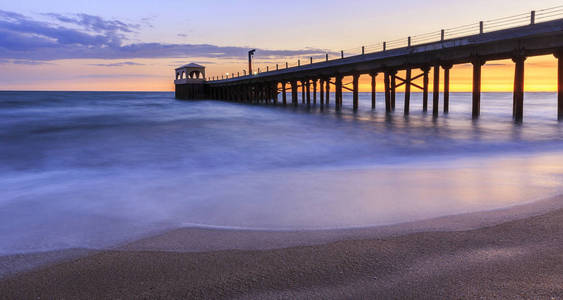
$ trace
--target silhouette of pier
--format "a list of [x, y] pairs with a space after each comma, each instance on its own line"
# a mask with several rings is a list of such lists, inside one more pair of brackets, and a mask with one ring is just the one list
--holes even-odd
[[[385, 112], [392, 113], [396, 108], [396, 89], [404, 85], [404, 114], [410, 114], [411, 88], [422, 91], [423, 111], [429, 110], [429, 73], [433, 71], [432, 94], [432, 114], [438, 117], [440, 101], [440, 76], [444, 76], [442, 95], [442, 107], [444, 114], [449, 111], [450, 70], [454, 65], [471, 63], [473, 68], [472, 101], [472, 114], [474, 118], [479, 118], [481, 98], [481, 68], [486, 62], [494, 60], [511, 59], [515, 64], [513, 100], [513, 117], [516, 122], [521, 122], [523, 117], [525, 61], [527, 57], [554, 54], [558, 61], [558, 119], [563, 121], [563, 64], [561, 55], [563, 51], [563, 6], [474, 24], [389, 42], [383, 42], [375, 46], [363, 46], [356, 51], [341, 51], [337, 59], [329, 59], [329, 53], [320, 57], [310, 57], [305, 64], [300, 58], [294, 67], [287, 63], [267, 68], [265, 72], [236, 72], [229, 76], [213, 77], [190, 83], [176, 73], [176, 97], [184, 99], [204, 98], [251, 103], [270, 103], [299, 106], [298, 93], [301, 88], [301, 104], [317, 104], [317, 90], [321, 107], [330, 105], [331, 88], [334, 88], [334, 105], [337, 111], [343, 107], [343, 89], [352, 92], [353, 109], [358, 110], [359, 79], [361, 75], [371, 75], [371, 108], [376, 109], [376, 76], [384, 76]], [[194, 84], [203, 86], [195, 89], [199, 93], [191, 95], [179, 92]], [[351, 83], [342, 83], [345, 76], [352, 76]], [[398, 71], [404, 71], [404, 77], [398, 76]]]

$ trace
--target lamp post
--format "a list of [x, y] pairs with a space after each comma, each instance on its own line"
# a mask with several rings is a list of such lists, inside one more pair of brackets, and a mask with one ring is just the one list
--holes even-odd
[[249, 74], [253, 74], [252, 69], [252, 57], [254, 54], [256, 50], [254, 49], [253, 49], [248, 52], [249, 69]]

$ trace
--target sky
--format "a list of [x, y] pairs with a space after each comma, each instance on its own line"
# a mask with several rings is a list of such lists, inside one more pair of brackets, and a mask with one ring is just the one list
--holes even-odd
[[[246, 68], [246, 52], [256, 47], [255, 69], [274, 68], [276, 63], [295, 65], [300, 58], [303, 63], [310, 57], [336, 57], [342, 49], [348, 55], [359, 52], [362, 45], [374, 50], [384, 41], [391, 41], [421, 34], [438, 32], [442, 30], [508, 16], [523, 14], [524, 21], [531, 10], [539, 10], [562, 5], [560, 0], [448, 0], [399, 0], [391, 1], [357, 0], [347, 2], [330, 0], [316, 1], [223, 0], [207, 1], [78, 0], [66, 1], [23, 0], [17, 1], [0, 0], [0, 90], [92, 90], [173, 91], [174, 67], [193, 62], [205, 65], [208, 76], [218, 76], [240, 72]], [[556, 61], [553, 56], [531, 57], [526, 62], [525, 90], [530, 91], [555, 91], [557, 82]], [[514, 63], [506, 60], [488, 62], [483, 69], [483, 91], [512, 91]], [[472, 70], [466, 65], [457, 65], [451, 71], [451, 91], [470, 91]], [[363, 76], [359, 87], [364, 91], [370, 90], [368, 78]]]

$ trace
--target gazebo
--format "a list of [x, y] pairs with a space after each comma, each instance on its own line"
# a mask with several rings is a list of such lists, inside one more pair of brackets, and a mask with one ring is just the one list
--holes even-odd
[[189, 63], [191, 64], [187, 64], [175, 69], [176, 77], [176, 81], [181, 80], [205, 80], [205, 67], [201, 65], [194, 63]]
[[175, 78], [174, 82], [175, 86], [175, 94], [176, 98], [181, 99], [203, 99], [205, 96], [205, 67], [201, 65], [194, 63], [190, 63], [175, 69]]

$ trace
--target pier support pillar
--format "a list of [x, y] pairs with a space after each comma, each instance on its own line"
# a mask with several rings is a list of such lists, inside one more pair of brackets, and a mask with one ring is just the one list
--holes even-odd
[[395, 70], [391, 72], [391, 79], [390, 77], [391, 83], [391, 111], [395, 111], [396, 103], [396, 78], [397, 70], [396, 72]]
[[433, 116], [437, 118], [439, 111], [439, 91], [440, 93], [439, 84], [440, 70], [440, 66], [439, 64], [435, 64], [433, 68], [434, 69], [433, 82]]
[[302, 80], [300, 81], [301, 85], [301, 103], [304, 104], [305, 102], [305, 97], [306, 99], [305, 92], [305, 85], [304, 80]]
[[445, 114], [449, 112], [449, 100], [450, 80], [450, 69], [452, 68], [452, 64], [446, 64], [441, 66], [444, 70], [444, 89], [443, 96], [444, 106], [443, 110]]
[[271, 87], [271, 84], [267, 83], [264, 87], [266, 92], [266, 102], [269, 103], [273, 103], [274, 101], [273, 95], [273, 91]]
[[320, 102], [322, 108], [324, 105], [324, 86], [325, 82], [324, 79], [321, 78], [319, 81], [319, 90]]
[[479, 58], [475, 58], [471, 62], [473, 66], [473, 81], [472, 104], [472, 117], [475, 119], [479, 117], [480, 113], [480, 105], [481, 83], [481, 68], [485, 61]]
[[343, 76], [339, 74], [339, 75], [336, 76], [336, 81], [335, 79], [336, 87], [336, 109], [339, 110], [342, 108], [342, 80]]
[[353, 74], [353, 110], [356, 111], [358, 110], [359, 102], [359, 78], [360, 74]]
[[254, 104], [258, 104], [260, 102], [259, 87], [257, 84], [254, 84], [253, 87], [253, 99], [252, 103]]
[[555, 56], [558, 60], [558, 110], [557, 108], [558, 114], [558, 119], [559, 121], [563, 121], [563, 63], [562, 59], [563, 53], [563, 49], [559, 49], [555, 54]]
[[524, 62], [526, 58], [525, 56], [517, 56], [512, 59], [515, 63], [514, 87], [513, 96], [513, 118], [515, 122], [522, 122], [523, 118], [523, 111], [524, 89]]
[[391, 101], [390, 82], [390, 76], [389, 72], [386, 71], [384, 74], [384, 78], [385, 98], [385, 108], [387, 113], [391, 112]]
[[427, 112], [428, 108], [428, 94], [429, 78], [428, 74], [431, 68], [426, 66], [420, 69], [423, 71], [423, 112]]
[[246, 98], [246, 85], [241, 85], [241, 91], [240, 89], [241, 96], [240, 94], [241, 98], [241, 102], [245, 102]]
[[329, 76], [326, 80], [326, 97], [325, 101], [328, 108], [330, 101], [330, 87], [331, 81], [330, 83], [331, 78]]
[[298, 91], [297, 82], [294, 80], [292, 80], [290, 84], [291, 84], [292, 94], [292, 104], [295, 106], [299, 105], [298, 104]]
[[313, 95], [313, 104], [315, 104], [316, 106], [317, 100], [317, 79], [313, 79], [312, 83], [313, 91], [312, 89]]
[[259, 104], [262, 102], [262, 91], [261, 86], [260, 84], [256, 84], [255, 87], [255, 101], [258, 105]]
[[287, 103], [286, 86], [286, 82], [284, 81], [281, 82], [282, 90], [282, 104], [285, 106]]
[[411, 76], [412, 70], [409, 68], [406, 69], [405, 84], [405, 90], [404, 109], [404, 115], [409, 115], [410, 111], [410, 104], [411, 80]]
[[372, 73], [370, 74], [371, 78], [371, 99], [372, 109], [375, 109], [376, 107], [376, 78], [377, 74], [376, 73]]
[[308, 80], [307, 79], [305, 84], [306, 90], [306, 99], [307, 105], [310, 105], [311, 103], [310, 85], [310, 81]]
[[277, 83], [271, 83], [270, 86], [270, 90], [271, 96], [275, 105], [277, 105], [278, 101], [278, 94]]

